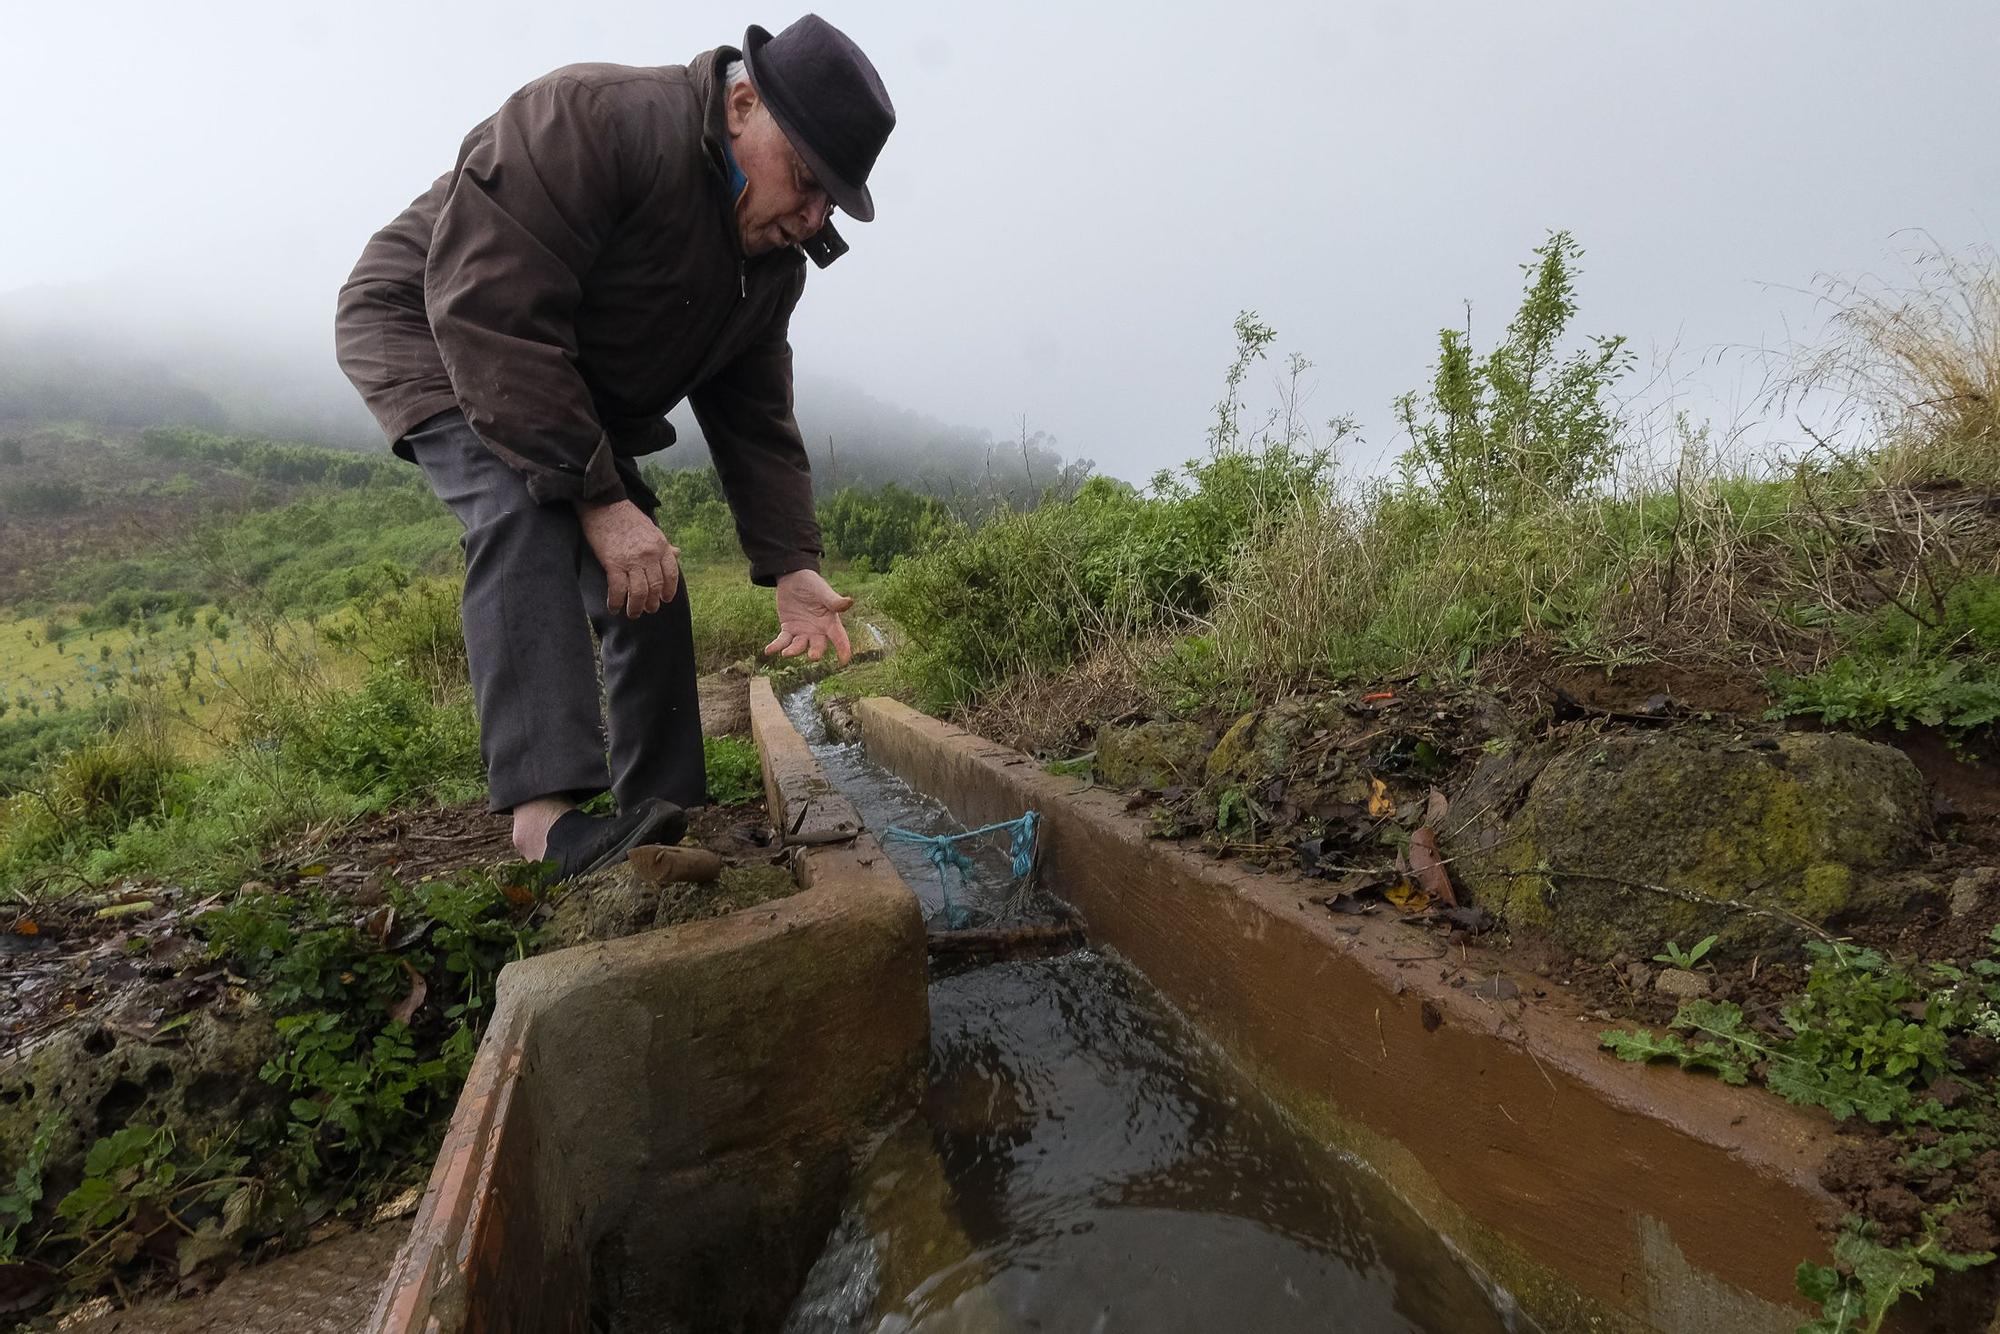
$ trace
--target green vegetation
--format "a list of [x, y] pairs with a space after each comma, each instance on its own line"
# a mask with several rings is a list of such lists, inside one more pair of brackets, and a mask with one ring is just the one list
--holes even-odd
[[1777, 680], [1780, 711], [1816, 715], [1825, 722], [1857, 727], [1892, 725], [1901, 730], [1915, 723], [1962, 732], [2000, 720], [2000, 579], [1980, 572], [1954, 577], [1926, 578], [1919, 598], [1891, 600], [1869, 611], [1840, 617], [1837, 628], [1846, 650], [1819, 670], [1797, 677], [1782, 675]]
[[[277, 1032], [281, 1052], [262, 1067], [261, 1079], [275, 1089], [271, 1113], [210, 1142], [182, 1143], [168, 1126], [131, 1123], [91, 1144], [78, 1185], [55, 1204], [51, 1226], [31, 1239], [25, 1234], [43, 1194], [43, 1160], [32, 1151], [0, 1203], [0, 1259], [18, 1253], [61, 1270], [72, 1287], [85, 1289], [141, 1256], [181, 1262], [183, 1270], [237, 1250], [250, 1234], [277, 1230], [300, 1210], [371, 1203], [420, 1174], [467, 1070], [493, 1000], [498, 970], [535, 947], [535, 934], [522, 924], [536, 903], [537, 869], [523, 866], [406, 884], [387, 881], [383, 906], [370, 910], [322, 892], [244, 894], [196, 919], [213, 958], [260, 990]], [[36, 1141], [44, 1155], [55, 1126], [45, 1124]]]
[[2000, 1039], [2000, 927], [1994, 928], [1991, 953], [1963, 969], [1942, 963], [1916, 967], [1894, 963], [1875, 951], [1818, 941], [1811, 947], [1815, 961], [1803, 993], [1784, 1009], [1780, 1026], [1755, 1028], [1734, 1003], [1704, 999], [1684, 1002], [1665, 1035], [1642, 1030], [1606, 1030], [1602, 1043], [1625, 1061], [1673, 1060], [1681, 1069], [1707, 1071], [1734, 1085], [1756, 1080], [1791, 1103], [1824, 1109], [1840, 1121], [1858, 1117], [1890, 1129], [1909, 1168], [1928, 1179], [1920, 1220], [1913, 1233], [1885, 1245], [1874, 1226], [1853, 1217], [1835, 1249], [1836, 1269], [1806, 1262], [1799, 1271], [1799, 1291], [1826, 1308], [1821, 1319], [1802, 1328], [1808, 1334], [1876, 1330], [1895, 1299], [1926, 1287], [1937, 1269], [1960, 1269], [1992, 1262], [1993, 1251], [1957, 1249], [1946, 1231], [1954, 1214], [1975, 1207], [1974, 1163], [2000, 1146], [2000, 1110], [1991, 1097], [1965, 1096], [1987, 1085], [1985, 1077], [1966, 1065], [1964, 1038]]
[[[1863, 410], [1871, 435], [1842, 445], [1819, 438], [1792, 460], [1733, 460], [1702, 425], [1680, 417], [1664, 440], [1642, 439], [1615, 396], [1632, 362], [1619, 337], [1576, 337], [1580, 248], [1558, 232], [1534, 253], [1518, 310], [1489, 347], [1468, 328], [1442, 331], [1429, 383], [1396, 403], [1406, 442], [1390, 477], [1352, 482], [1330, 460], [1348, 424], [1335, 419], [1319, 437], [1300, 420], [1300, 358], [1285, 360], [1278, 406], [1258, 423], [1245, 386], [1277, 345], [1273, 330], [1245, 312], [1203, 459], [1136, 492], [1105, 479], [941, 539], [895, 566], [882, 601], [908, 639], [899, 670], [925, 703], [1066, 746], [1112, 716], [1143, 715], [1212, 736], [1288, 697], [1325, 690], [1347, 703], [1387, 682], [1432, 687], [1654, 663], [1723, 668], [1768, 684], [1778, 711], [1850, 726], [1935, 726], [1956, 742], [1989, 746], [2000, 733], [2000, 530], [1988, 510], [2000, 463], [2000, 272], [1992, 254], [1926, 264], [1918, 287], [1830, 290], [1843, 309], [1827, 347], [1807, 358], [1792, 391], [1835, 391]], [[1626, 1059], [1671, 1061], [1888, 1129], [1930, 1170], [1921, 1218], [1893, 1233], [1856, 1219], [1827, 1266], [1803, 1265], [1799, 1288], [1826, 1310], [1811, 1332], [1874, 1330], [1895, 1299], [1924, 1287], [1934, 1271], [1991, 1260], [1971, 1217], [1970, 1164], [2000, 1147], [2000, 1098], [1964, 1043], [2000, 1039], [2000, 958], [1914, 969], [1830, 944], [1780, 1025], [1762, 1023], [1723, 999], [1687, 1002], [1667, 1033], [1608, 1032], [1605, 1042]], [[1211, 823], [1238, 846], [1271, 843], [1259, 793], [1278, 775], [1261, 771], [1204, 785]], [[1687, 969], [1703, 962], [1714, 941], [1669, 946], [1659, 960]], [[1152, 813], [1162, 832], [1185, 832], [1181, 808], [1164, 800]]]
[[888, 571], [898, 559], [921, 551], [943, 536], [952, 521], [943, 503], [890, 482], [872, 492], [851, 487], [837, 491], [819, 506], [819, 519], [828, 551], [862, 569]]
[[1183, 711], [1234, 707], [1316, 685], [1418, 675], [1449, 681], [1474, 676], [1499, 652], [1604, 668], [1658, 660], [1740, 662], [1771, 674], [1781, 709], [1851, 724], [1931, 724], [1964, 733], [2000, 718], [2000, 596], [1991, 573], [2000, 535], [1956, 479], [2000, 475], [1993, 330], [2000, 327], [2000, 275], [1988, 258], [1953, 270], [1955, 286], [1875, 297], [1840, 326], [1842, 342], [1810, 372], [1817, 388], [1843, 375], [1873, 395], [1882, 434], [1863, 448], [1814, 447], [1786, 470], [1751, 470], [1726, 458], [1702, 426], [1678, 419], [1664, 466], [1643, 455], [1613, 401], [1631, 360], [1618, 337], [1575, 338], [1579, 247], [1560, 232], [1535, 252], [1519, 308], [1493, 347], [1479, 352], [1466, 330], [1444, 330], [1430, 384], [1396, 404], [1408, 441], [1392, 477], [1348, 483], [1329, 453], [1350, 427], [1339, 419], [1317, 438], [1299, 411], [1300, 358], [1285, 360], [1279, 407], [1255, 423], [1242, 388], [1275, 346], [1274, 331], [1246, 312], [1204, 458], [1136, 493], [1102, 477], [1032, 510], [952, 532], [897, 567], [883, 603], [909, 637], [908, 674], [928, 705], [955, 709], [1101, 656], [1131, 664], [1148, 699]]
[[1694, 969], [1707, 955], [1720, 938], [1712, 934], [1699, 941], [1691, 948], [1684, 950], [1674, 941], [1670, 941], [1665, 945], [1662, 953], [1653, 956], [1654, 961], [1667, 964], [1686, 970]]
[[763, 795], [763, 779], [760, 758], [755, 744], [745, 738], [730, 736], [704, 737], [704, 755], [707, 787], [711, 802], [723, 806], [734, 806], [754, 801]]

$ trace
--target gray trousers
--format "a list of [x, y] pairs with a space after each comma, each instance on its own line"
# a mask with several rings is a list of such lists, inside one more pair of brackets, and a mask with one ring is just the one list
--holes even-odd
[[[433, 489], [463, 524], [466, 568], [461, 614], [493, 812], [504, 812], [537, 797], [581, 800], [610, 788], [622, 809], [648, 797], [662, 797], [688, 808], [707, 800], [687, 584], [659, 611], [633, 619], [606, 611], [606, 579], [569, 504], [537, 505], [516, 473], [483, 445], [456, 410], [427, 419], [405, 438]], [[602, 650], [603, 696], [608, 704], [609, 765], [592, 630]], [[650, 496], [634, 474], [629, 480], [634, 497]]]

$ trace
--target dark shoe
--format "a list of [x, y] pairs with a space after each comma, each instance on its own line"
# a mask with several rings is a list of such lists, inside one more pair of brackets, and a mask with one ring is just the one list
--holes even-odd
[[558, 880], [592, 873], [623, 859], [632, 849], [652, 844], [678, 844], [688, 823], [683, 809], [661, 798], [650, 798], [614, 816], [591, 816], [575, 810], [563, 814], [549, 830], [546, 859], [555, 865]]

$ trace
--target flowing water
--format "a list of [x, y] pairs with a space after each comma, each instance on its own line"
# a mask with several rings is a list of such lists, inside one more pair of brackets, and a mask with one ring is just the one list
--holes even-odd
[[[1140, 978], [1115, 960], [1087, 948], [1055, 959], [1002, 963], [937, 979], [931, 988], [932, 1054], [925, 1114], [885, 1141], [856, 1182], [843, 1215], [788, 1318], [787, 1334], [998, 1331], [1338, 1331], [1467, 1334], [1520, 1328], [1507, 1299], [1484, 1286], [1371, 1174], [1307, 1144], [1218, 1058]], [[957, 828], [944, 811], [871, 762], [856, 745], [830, 742], [807, 689], [787, 698], [786, 710], [868, 825], [943, 834]], [[1003, 854], [985, 851], [970, 884], [950, 890], [987, 916], [1006, 917], [1020, 905]], [[943, 904], [936, 873], [917, 847], [890, 845], [889, 855], [934, 916]]]

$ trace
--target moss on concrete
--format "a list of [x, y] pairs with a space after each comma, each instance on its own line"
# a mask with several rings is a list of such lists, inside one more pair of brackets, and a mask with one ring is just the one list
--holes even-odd
[[551, 948], [621, 938], [645, 931], [718, 916], [795, 894], [799, 889], [789, 869], [781, 865], [726, 866], [717, 880], [706, 884], [680, 882], [654, 886], [641, 881], [622, 865], [573, 881], [556, 905], [548, 927]]

